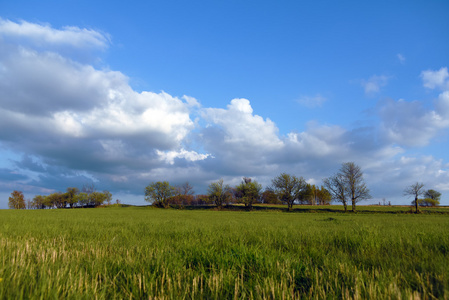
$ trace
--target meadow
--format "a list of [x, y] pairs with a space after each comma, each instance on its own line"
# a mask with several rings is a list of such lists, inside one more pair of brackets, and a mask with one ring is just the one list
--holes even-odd
[[372, 299], [449, 298], [449, 210], [444, 208], [430, 209], [422, 214], [407, 214], [408, 208], [359, 207], [360, 213], [344, 213], [333, 207], [324, 208], [308, 207], [289, 213], [282, 210], [256, 208], [254, 212], [233, 211], [158, 209], [150, 207], [111, 207], [90, 209], [28, 210], [0, 210], [0, 299], [94, 299], [264, 299], [314, 299], [353, 298]]

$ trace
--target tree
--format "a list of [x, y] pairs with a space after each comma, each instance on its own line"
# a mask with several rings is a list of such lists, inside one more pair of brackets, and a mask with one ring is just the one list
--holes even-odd
[[298, 199], [300, 204], [314, 205], [315, 204], [316, 196], [316, 186], [308, 183], [306, 183], [305, 187], [301, 193], [300, 194], [299, 199]]
[[76, 203], [82, 207], [87, 207], [89, 203], [89, 196], [88, 194], [84, 192], [81, 192], [76, 195], [75, 194]]
[[367, 188], [363, 178], [363, 173], [360, 167], [353, 162], [348, 162], [343, 164], [340, 170], [341, 175], [347, 191], [352, 202], [352, 211], [355, 212], [356, 210], [356, 203], [362, 200], [370, 199], [372, 197], [369, 193], [369, 189]]
[[282, 203], [278, 198], [275, 192], [270, 188], [266, 188], [264, 192], [262, 193], [261, 197], [262, 203], [267, 204], [282, 204]]
[[69, 205], [72, 209], [77, 202], [77, 200], [75, 196], [79, 193], [79, 189], [75, 187], [70, 187], [66, 189], [66, 193], [64, 193], [65, 200]]
[[347, 192], [345, 183], [342, 177], [342, 175], [338, 173], [334, 175], [323, 180], [324, 184], [324, 185], [330, 194], [333, 201], [334, 200], [340, 202], [344, 205], [344, 209], [346, 213], [347, 211]]
[[185, 182], [184, 184], [176, 186], [175, 189], [175, 195], [169, 199], [170, 204], [183, 205], [190, 205], [194, 199], [194, 194], [193, 187], [188, 183], [190, 182]]
[[258, 181], [253, 181], [249, 178], [244, 177], [242, 183], [236, 187], [236, 198], [238, 198], [240, 202], [244, 203], [245, 207], [249, 210], [252, 210], [252, 207], [255, 202], [259, 200], [261, 195], [262, 185], [257, 182]]
[[329, 204], [331, 197], [330, 193], [328, 192], [324, 186], [319, 187], [315, 185], [309, 184], [307, 182], [305, 190], [301, 193], [299, 201], [303, 204], [314, 205], [318, 205], [318, 204], [322, 205]]
[[45, 196], [40, 195], [36, 195], [33, 199], [33, 207], [37, 209], [43, 209], [47, 206], [45, 205], [46, 201]]
[[26, 205], [24, 197], [23, 192], [14, 190], [11, 194], [11, 198], [10, 196], [9, 199], [8, 205], [10, 209], [25, 209], [26, 207]]
[[104, 193], [98, 192], [95, 191], [89, 195], [90, 201], [90, 205], [94, 206], [94, 207], [102, 205], [107, 199], [108, 195]]
[[294, 202], [299, 199], [300, 195], [306, 188], [306, 184], [305, 180], [301, 177], [297, 177], [293, 175], [283, 173], [276, 177], [272, 181], [272, 185], [275, 192], [279, 200], [288, 205], [288, 210], [291, 211], [293, 206]]
[[110, 205], [112, 200], [112, 195], [108, 190], [104, 190], [103, 193], [105, 196], [105, 201], [106, 201], [108, 205]]
[[440, 201], [441, 193], [432, 189], [430, 189], [426, 191], [425, 190], [424, 197], [427, 198], [438, 201], [438, 202]]
[[414, 201], [412, 202], [415, 206], [415, 213], [418, 213], [419, 211], [419, 206], [418, 208], [419, 203], [418, 199], [421, 194], [422, 196], [425, 192], [423, 189], [424, 185], [423, 183], [417, 182], [407, 187], [404, 191], [404, 195], [407, 196], [412, 196], [414, 197]]
[[330, 192], [323, 186], [322, 185], [319, 191], [318, 189], [318, 201], [320, 205], [329, 205], [332, 199]]
[[167, 208], [169, 205], [168, 199], [175, 195], [175, 187], [170, 186], [169, 182], [165, 181], [161, 182], [154, 182], [148, 185], [145, 189], [145, 201], [150, 202], [159, 207]]
[[228, 202], [231, 197], [231, 189], [229, 185], [224, 185], [223, 179], [221, 179], [216, 182], [213, 182], [209, 185], [208, 190], [208, 195], [211, 201], [216, 205], [218, 209], [222, 209], [223, 205], [228, 203]]
[[56, 192], [51, 194], [46, 197], [47, 206], [59, 208], [63, 208], [66, 207], [67, 202], [63, 194], [59, 192]]
[[430, 206], [435, 207], [433, 206], [437, 206], [441, 203], [437, 200], [435, 200], [431, 198], [427, 198], [423, 199], [418, 199], [418, 202], [420, 206]]

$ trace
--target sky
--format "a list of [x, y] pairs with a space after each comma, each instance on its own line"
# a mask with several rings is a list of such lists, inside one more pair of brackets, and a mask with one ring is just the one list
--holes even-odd
[[50, 1], [0, 1], [0, 208], [7, 208], [8, 197], [13, 190], [23, 191], [27, 199], [93, 183], [98, 190], [108, 190], [123, 203], [144, 205], [144, 187], [155, 181], [168, 181], [174, 185], [190, 182], [197, 194], [206, 193], [209, 183], [222, 179], [231, 186], [239, 184], [243, 177], [251, 177], [267, 188], [273, 178], [283, 172], [302, 177], [309, 183], [321, 185], [323, 179], [336, 173], [344, 162], [353, 161], [362, 168], [365, 180], [373, 198], [362, 203], [373, 204], [385, 200], [394, 204], [409, 204], [412, 199], [403, 195], [404, 188], [416, 182], [423, 182], [426, 189], [434, 189], [442, 193], [441, 204], [449, 205], [449, 32], [449, 1], [250, 1], [90, 1], [80, 0]]

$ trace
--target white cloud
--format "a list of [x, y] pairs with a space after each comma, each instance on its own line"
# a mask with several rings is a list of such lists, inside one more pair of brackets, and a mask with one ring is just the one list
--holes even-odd
[[334, 156], [344, 152], [348, 152], [347, 144], [345, 143], [344, 138], [346, 131], [342, 128], [338, 126], [320, 126], [316, 124], [310, 124], [310, 125], [307, 131], [298, 133], [289, 133], [287, 137], [287, 147], [305, 159], [312, 157], [316, 158], [330, 155]]
[[[129, 86], [127, 77], [120, 72], [107, 70], [99, 70], [90, 65], [78, 62], [51, 49], [49, 51], [45, 45], [68, 43], [78, 47], [103, 47], [106, 40], [90, 30], [70, 28], [55, 30], [50, 27], [26, 23], [18, 24], [2, 20], [0, 27], [0, 38], [5, 36], [9, 38], [0, 51], [0, 128], [0, 140], [4, 146], [19, 153], [32, 154], [38, 157], [42, 162], [50, 165], [57, 164], [62, 168], [85, 170], [97, 176], [118, 176], [114, 172], [127, 174], [161, 163], [155, 151], [180, 151], [186, 137], [195, 126], [190, 117], [190, 110], [200, 105], [193, 97], [185, 96], [181, 99], [165, 93], [144, 92], [138, 93]], [[33, 44], [17, 41], [13, 37], [25, 37], [33, 40], [33, 34], [37, 35], [42, 45], [38, 47]], [[177, 157], [190, 161], [195, 159], [193, 153], [185, 153], [181, 151]]]
[[321, 107], [322, 105], [327, 99], [319, 94], [316, 94], [318, 95], [312, 97], [308, 96], [304, 96], [300, 97], [297, 101], [302, 105], [308, 107], [308, 108]]
[[440, 114], [442, 112], [425, 109], [420, 102], [416, 101], [411, 102], [407, 102], [402, 99], [398, 101], [388, 100], [383, 103], [379, 110], [379, 113], [382, 121], [380, 127], [382, 133], [389, 142], [407, 146], [422, 146], [426, 145], [438, 134], [440, 130], [449, 127], [449, 120]]
[[446, 91], [441, 93], [436, 101], [436, 110], [439, 115], [447, 122], [448, 119], [449, 121], [449, 91]]
[[362, 80], [361, 83], [362, 87], [364, 88], [365, 94], [370, 95], [380, 92], [380, 89], [386, 85], [389, 79], [389, 77], [384, 75], [373, 75], [367, 80]]
[[29, 42], [32, 42], [35, 46], [62, 45], [70, 45], [70, 46], [82, 49], [89, 48], [98, 48], [102, 49], [107, 47], [109, 43], [109, 38], [105, 35], [97, 31], [89, 29], [82, 29], [77, 27], [71, 26], [64, 27], [62, 30], [54, 29], [48, 25], [43, 25], [21, 21], [20, 23], [16, 23], [9, 20], [0, 19], [0, 35], [4, 37], [21, 38], [25, 39]]
[[160, 158], [162, 160], [172, 165], [174, 164], [175, 159], [180, 159], [180, 158], [193, 162], [207, 159], [211, 155], [209, 154], [201, 154], [194, 151], [188, 151], [184, 149], [179, 150], [181, 151], [169, 151], [165, 152], [157, 150], [156, 151]]
[[449, 90], [449, 74], [448, 69], [449, 68], [445, 67], [437, 71], [427, 70], [422, 72], [421, 75], [423, 82], [424, 87], [431, 89], [439, 88], [443, 90]]
[[405, 56], [399, 53], [398, 52], [397, 57], [400, 63], [404, 64], [406, 60]]
[[224, 141], [229, 144], [234, 144], [238, 147], [243, 146], [249, 146], [253, 148], [260, 148], [272, 150], [282, 148], [282, 142], [278, 136], [278, 129], [275, 124], [269, 119], [264, 120], [260, 115], [253, 115], [253, 110], [248, 99], [233, 99], [226, 109], [210, 108], [204, 109], [203, 114], [204, 118], [213, 124], [221, 127], [224, 131]]

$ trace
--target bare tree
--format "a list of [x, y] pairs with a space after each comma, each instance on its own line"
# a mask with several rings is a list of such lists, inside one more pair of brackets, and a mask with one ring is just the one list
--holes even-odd
[[344, 209], [346, 213], [347, 209], [347, 193], [345, 184], [341, 174], [336, 174], [323, 180], [324, 184], [324, 185], [331, 195], [333, 201], [334, 200], [340, 202], [344, 205]]
[[353, 162], [348, 162], [343, 164], [340, 170], [340, 173], [345, 184], [348, 193], [352, 203], [352, 211], [355, 212], [356, 210], [356, 203], [360, 201], [360, 200], [364, 200], [372, 198], [366, 185], [363, 178], [363, 173], [361, 169], [358, 165]]
[[407, 196], [413, 196], [415, 200], [414, 199], [415, 209], [415, 213], [418, 213], [419, 211], [419, 203], [418, 198], [419, 196], [424, 194], [425, 192], [425, 190], [423, 190], [424, 184], [424, 183], [417, 182], [407, 187], [404, 191], [404, 195]]

